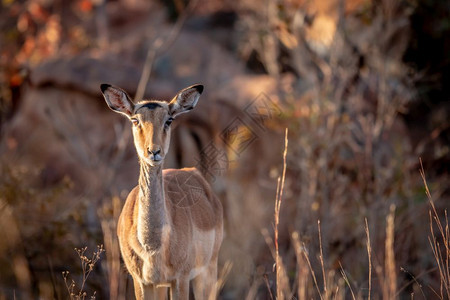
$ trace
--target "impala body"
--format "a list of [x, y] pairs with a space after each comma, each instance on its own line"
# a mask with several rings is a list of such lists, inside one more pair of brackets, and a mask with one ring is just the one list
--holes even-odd
[[217, 265], [218, 255], [223, 235], [223, 215], [221, 203], [214, 194], [210, 186], [196, 168], [174, 169], [162, 169], [163, 162], [169, 148], [171, 123], [177, 116], [194, 108], [203, 90], [203, 86], [195, 85], [182, 90], [169, 102], [150, 100], [133, 103], [127, 93], [121, 89], [107, 84], [102, 84], [101, 89], [108, 106], [114, 111], [125, 115], [133, 124], [133, 137], [140, 164], [139, 183], [129, 194], [120, 216], [118, 226], [118, 236], [123, 259], [128, 270], [132, 276], [137, 299], [165, 299], [169, 287], [171, 299], [189, 299], [189, 284], [192, 279], [195, 299], [210, 299], [216, 297]]

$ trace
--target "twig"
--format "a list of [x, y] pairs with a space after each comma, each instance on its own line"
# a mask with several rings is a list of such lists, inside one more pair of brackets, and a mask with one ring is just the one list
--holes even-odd
[[[86, 257], [84, 254], [88, 247], [81, 248], [79, 249], [75, 248], [75, 250], [78, 254], [79, 258], [81, 262], [82, 272], [82, 278], [81, 287], [76, 295], [74, 292], [76, 285], [73, 279], [69, 285], [68, 281], [69, 271], [63, 271], [62, 274], [70, 299], [84, 299], [88, 295], [84, 290], [85, 285], [89, 276], [93, 270], [96, 263], [100, 260], [101, 254], [105, 251], [102, 244], [97, 246], [97, 251], [94, 251], [91, 258]], [[95, 299], [95, 292], [91, 297], [91, 299]]]
[[275, 245], [275, 250], [276, 270], [277, 292], [277, 299], [284, 299], [283, 291], [284, 285], [284, 279], [281, 273], [281, 268], [282, 264], [280, 255], [279, 254], [278, 234], [279, 216], [284, 188], [285, 180], [286, 168], [287, 164], [286, 161], [288, 142], [288, 130], [286, 127], [285, 134], [285, 148], [283, 154], [283, 171], [281, 179], [281, 185], [280, 182], [280, 178], [278, 178], [278, 185], [276, 202], [275, 207], [275, 217], [274, 215], [275, 223], [274, 237]]
[[[318, 292], [320, 299], [323, 300], [323, 297], [320, 291], [316, 277], [307, 253], [305, 252], [307, 251], [303, 251], [303, 254], [306, 260], [312, 276], [314, 281], [314, 283]], [[304, 242], [302, 247], [306, 249]]]
[[[412, 277], [413, 281], [417, 284], [422, 294], [424, 299], [428, 298], [426, 297], [422, 288], [422, 285], [418, 282], [417, 277], [416, 277], [411, 273], [402, 267], [401, 266], [400, 270]], [[405, 289], [403, 288], [397, 292], [397, 297], [400, 294], [401, 290]], [[409, 282], [404, 286], [407, 286], [411, 283]]]
[[189, 14], [197, 4], [198, 0], [193, 0], [195, 1], [190, 1], [188, 5], [179, 18], [178, 18], [171, 31], [165, 40], [160, 36], [156, 38], [148, 50], [146, 58], [136, 92], [134, 99], [135, 101], [142, 99], [145, 93], [145, 89], [149, 80], [154, 62], [158, 54], [167, 50], [173, 43], [176, 39], [180, 32]]
[[323, 281], [325, 298], [328, 299], [328, 295], [327, 286], [326, 276], [325, 272], [323, 255], [322, 240], [321, 231], [320, 220], [318, 220], [318, 227], [319, 243], [320, 257], [319, 255], [320, 260], [323, 278]]
[[[417, 275], [413, 281], [415, 281], [428, 274], [435, 271], [438, 268], [436, 267], [435, 267], [428, 270], [424, 271]], [[397, 295], [400, 295], [411, 283], [411, 281], [408, 281], [410, 282], [407, 282], [397, 291]], [[435, 292], [431, 286], [427, 285], [427, 287], [431, 289], [433, 293], [435, 293], [438, 298], [439, 298], [439, 295]], [[413, 277], [413, 275], [403, 268], [401, 268], [401, 271], [403, 271], [409, 274]], [[419, 285], [418, 281], [417, 282]], [[424, 298], [425, 300], [425, 297]]]
[[267, 274], [264, 274], [263, 277], [266, 284], [266, 286], [269, 292], [270, 299], [273, 300], [274, 300], [273, 295], [271, 291], [270, 285], [269, 283]]
[[[348, 278], [342, 265], [340, 261], [339, 262], [340, 270], [343, 278], [346, 283], [348, 286], [352, 295], [352, 299], [355, 300], [356, 298], [350, 283]], [[370, 299], [370, 296], [369, 297], [368, 299]], [[368, 294], [370, 295], [370, 293]]]

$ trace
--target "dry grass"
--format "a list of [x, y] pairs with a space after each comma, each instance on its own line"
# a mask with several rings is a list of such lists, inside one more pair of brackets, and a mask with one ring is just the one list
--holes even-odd
[[[372, 250], [371, 247], [370, 234], [368, 225], [367, 220], [367, 218], [365, 218], [365, 229], [367, 241], [366, 245], [367, 245], [368, 265], [369, 268], [368, 273], [368, 300], [372, 299], [371, 298], [371, 294], [372, 276], [372, 259], [371, 254]], [[355, 298], [352, 290], [352, 293], [353, 299]]]
[[[280, 187], [284, 187], [284, 176], [281, 182], [279, 177], [274, 217], [275, 224], [274, 229], [274, 242], [268, 236], [268, 231], [263, 232], [266, 237], [266, 241], [271, 249], [275, 261], [276, 283], [276, 299], [307, 299], [311, 298], [330, 299], [371, 299], [372, 295], [372, 250], [369, 226], [365, 218], [366, 245], [368, 260], [368, 291], [367, 296], [362, 296], [361, 291], [354, 292], [352, 285], [343, 266], [339, 261], [341, 279], [336, 279], [332, 270], [325, 268], [325, 259], [323, 254], [320, 221], [317, 221], [318, 233], [319, 251], [316, 256], [319, 263], [319, 270], [322, 274], [322, 285], [318, 281], [316, 272], [312, 265], [309, 254], [297, 231], [292, 233], [292, 239], [297, 265], [295, 277], [297, 281], [292, 281], [292, 288], [289, 284], [289, 280], [285, 275], [289, 273], [288, 266], [284, 265], [278, 250], [278, 234], [279, 217], [282, 199]], [[429, 214], [430, 234], [428, 238], [435, 261], [436, 267], [430, 271], [437, 271], [439, 279], [439, 290], [435, 290], [432, 286], [427, 286], [438, 299], [450, 299], [449, 289], [450, 285], [449, 277], [450, 271], [449, 265], [450, 259], [449, 247], [450, 243], [447, 210], [445, 210], [443, 224], [437, 211], [427, 184], [422, 163], [420, 171], [430, 206]], [[397, 283], [398, 271], [395, 259], [395, 240], [394, 236], [395, 228], [395, 206], [391, 205], [390, 210], [386, 218], [385, 254], [384, 269], [379, 263], [376, 267], [376, 275], [382, 289], [374, 294], [374, 298], [383, 299], [397, 299], [404, 288], [399, 290]], [[417, 285], [424, 299], [428, 299], [417, 278], [410, 274], [413, 282]], [[350, 294], [349, 296], [343, 288], [342, 279], [349, 288]], [[270, 298], [273, 299], [271, 288], [267, 283]], [[286, 137], [284, 159], [287, 152], [287, 135]], [[414, 291], [410, 296], [414, 300]], [[437, 227], [438, 235], [434, 234]], [[285, 159], [283, 169], [286, 169]]]
[[[103, 245], [97, 246], [97, 250], [92, 253], [91, 257], [86, 256], [87, 247], [81, 248], [79, 249], [75, 248], [81, 263], [82, 275], [81, 282], [78, 287], [73, 279], [69, 280], [69, 271], [62, 272], [62, 274], [67, 291], [71, 300], [84, 300], [88, 295], [85, 289], [86, 284], [90, 275], [99, 261], [104, 250]], [[95, 299], [96, 292], [94, 291], [92, 295], [88, 299]]]
[[[428, 238], [433, 255], [435, 259], [437, 268], [439, 273], [440, 285], [439, 291], [433, 290], [434, 294], [441, 299], [450, 299], [450, 236], [447, 209], [445, 209], [444, 216], [444, 220], [442, 223], [442, 218], [438, 213], [426, 180], [425, 172], [423, 168], [422, 162], [420, 159], [420, 173], [424, 184], [427, 197], [431, 208], [429, 211], [430, 235]], [[435, 235], [435, 226], [438, 230], [438, 236]]]

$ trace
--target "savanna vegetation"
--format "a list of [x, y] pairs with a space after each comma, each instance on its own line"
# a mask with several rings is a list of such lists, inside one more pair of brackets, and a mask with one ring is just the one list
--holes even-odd
[[139, 169], [128, 121], [109, 111], [98, 88], [103, 81], [122, 87], [138, 100], [144, 97], [170, 100], [179, 89], [201, 82], [206, 88], [196, 109], [176, 121], [166, 167], [198, 167], [210, 182], [224, 207], [225, 236], [219, 260], [220, 299], [450, 299], [450, 235], [448, 226], [450, 146], [449, 64], [450, 60], [450, 6], [446, 1], [434, 0], [229, 1], [61, 0], [2, 0], [0, 16], [0, 299], [133, 299], [132, 282], [121, 261], [116, 234], [117, 219], [128, 192], [136, 185]]

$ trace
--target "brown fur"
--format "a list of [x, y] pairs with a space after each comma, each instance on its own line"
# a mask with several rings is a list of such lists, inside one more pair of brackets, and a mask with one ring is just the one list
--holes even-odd
[[[173, 223], [173, 231], [169, 238], [169, 244], [162, 247], [166, 253], [158, 253], [153, 260], [158, 267], [165, 270], [155, 278], [154, 284], [170, 283], [176, 279], [177, 275], [187, 275], [194, 267], [207, 266], [209, 262], [201, 257], [207, 258], [210, 253], [194, 251], [193, 230], [197, 229], [204, 232], [215, 230], [218, 234], [215, 238], [210, 260], [216, 262], [222, 238], [222, 207], [219, 201], [211, 191], [207, 183], [198, 170], [192, 168], [179, 170], [173, 169], [163, 170], [163, 178], [166, 183], [165, 190], [165, 201], [168, 212]], [[126, 265], [134, 280], [142, 281], [142, 269], [144, 257], [138, 253], [145, 253], [137, 238], [137, 225], [136, 221], [139, 208], [138, 197], [140, 186], [136, 186], [130, 193], [123, 208], [118, 225], [118, 234], [120, 242], [122, 255]], [[188, 181], [190, 183], [197, 183], [197, 187], [203, 188], [203, 193], [192, 206], [186, 206], [178, 205], [177, 199], [172, 198], [168, 192], [173, 191], [176, 184], [171, 180], [177, 175], [183, 178], [188, 177], [196, 178]], [[164, 262], [159, 261], [163, 257], [165, 258]]]
[[[118, 226], [118, 235], [122, 256], [127, 267], [133, 278], [137, 299], [147, 299], [155, 296], [161, 299], [165, 299], [166, 287], [170, 287], [171, 299], [189, 299], [189, 281], [193, 278], [195, 299], [215, 298], [215, 284], [217, 277], [217, 259], [223, 236], [223, 213], [221, 204], [200, 172], [194, 168], [162, 170], [162, 162], [169, 147], [170, 131], [166, 121], [195, 107], [203, 86], [192, 86], [182, 91], [169, 103], [158, 101], [144, 101], [134, 105], [123, 90], [102, 84], [102, 91], [110, 108], [129, 117], [134, 122], [133, 131], [134, 141], [141, 164], [139, 183], [129, 194], [120, 216]], [[152, 102], [156, 105], [144, 105]]]

